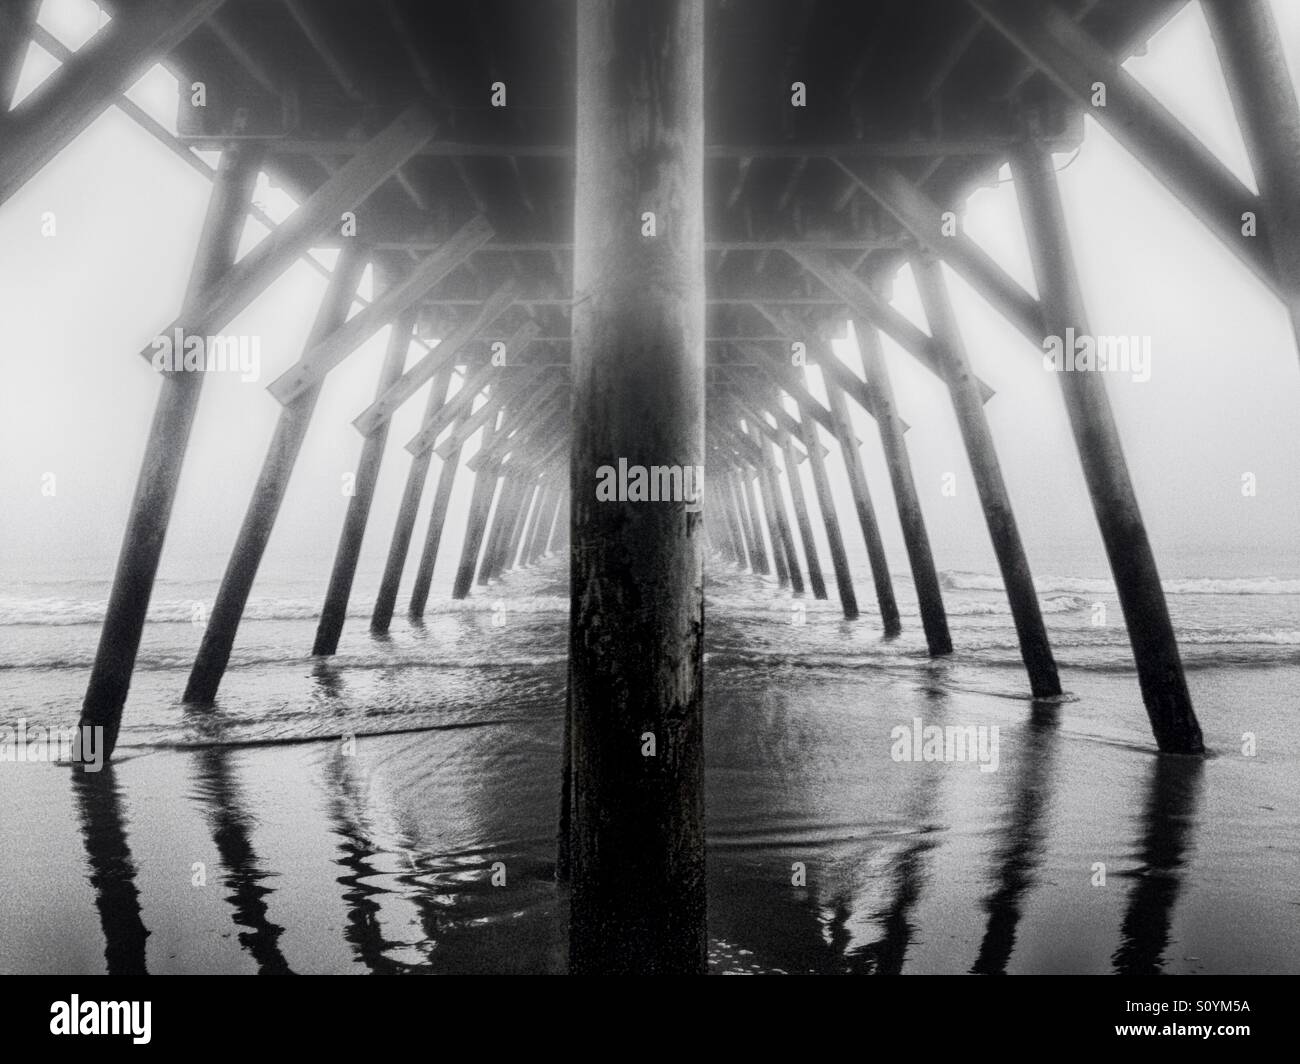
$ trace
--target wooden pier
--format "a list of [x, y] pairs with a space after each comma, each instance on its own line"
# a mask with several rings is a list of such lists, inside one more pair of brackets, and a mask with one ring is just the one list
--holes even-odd
[[[560, 871], [570, 893], [572, 971], [701, 972], [705, 966], [703, 703], [705, 559], [747, 570], [794, 596], [828, 597], [821, 533], [843, 618], [887, 638], [904, 630], [886, 554], [863, 451], [883, 455], [930, 655], [961, 654], [953, 635], [880, 339], [888, 337], [946, 385], [1010, 605], [1032, 697], [1051, 700], [1063, 690], [985, 407], [1000, 401], [974, 371], [945, 277], [958, 275], [1032, 343], [1089, 327], [1051, 157], [1080, 145], [1085, 113], [1103, 125], [1284, 303], [1300, 336], [1300, 114], [1265, 0], [1205, 0], [1207, 14], [1260, 191], [1247, 189], [1119, 65], [1180, 10], [1182, 0], [809, 0], [486, 0], [482, 3], [105, 0], [112, 20], [74, 53], [36, 26], [34, 1], [0, 5], [0, 93], [8, 100], [28, 39], [40, 41], [63, 65], [18, 106], [0, 113], [0, 203], [12, 195], [107, 108], [118, 105], [213, 184], [206, 218], [174, 329], [216, 334], [311, 248], [339, 248], [326, 293], [301, 356], [257, 401], [279, 404], [279, 421], [182, 696], [201, 713], [213, 706], [324, 379], [381, 329], [392, 330], [378, 381], [355, 405], [360, 456], [311, 654], [334, 655], [344, 636], [363, 539], [389, 544], [371, 632], [436, 613], [446, 596], [431, 581], [452, 520], [465, 524], [451, 597], [488, 595], [504, 573], [566, 551], [572, 598]], [[1132, 645], [1140, 690], [1159, 752], [1194, 756], [1204, 749], [1152, 549], [1101, 376], [1061, 373], [1062, 397]], [[164, 372], [81, 717], [116, 742], [200, 394], [202, 373]], [[1033, 297], [945, 218], [1010, 164], [1040, 293]], [[182, 90], [175, 138], [122, 95], [155, 62], [207, 93], [201, 108]], [[238, 263], [234, 254], [259, 171], [293, 194], [298, 208]], [[675, 486], [666, 498], [601, 497], [602, 469], [626, 463]], [[382, 463], [407, 470], [395, 528], [374, 528], [370, 506]], [[906, 264], [916, 275], [929, 328], [916, 327], [889, 303], [892, 278]], [[854, 585], [847, 525], [859, 528], [871, 575], [870, 600]], [[394, 411], [422, 402], [421, 431], [410, 441], [389, 438]], [[842, 362], [832, 343], [851, 320], [861, 364]], [[366, 265], [375, 267], [375, 295], [349, 318]], [[468, 513], [451, 511], [453, 485], [474, 481]], [[836, 511], [837, 482], [847, 483], [853, 516]], [[820, 368], [826, 402], [808, 387], [807, 364]], [[1242, 238], [1243, 212], [1259, 218], [1258, 236]], [[220, 151], [213, 170], [192, 149]]]

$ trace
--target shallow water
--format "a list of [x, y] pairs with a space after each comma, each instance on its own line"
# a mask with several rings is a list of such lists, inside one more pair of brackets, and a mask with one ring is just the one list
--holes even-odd
[[[1295, 733], [1299, 590], [1280, 582], [1191, 580], [1168, 589], [1211, 759], [1155, 757], [1116, 609], [1108, 626], [1092, 623], [1107, 587], [1080, 580], [1039, 582], [1069, 700], [1031, 703], [997, 582], [973, 573], [944, 575], [957, 654], [932, 663], [914, 621], [900, 640], [882, 641], [870, 613], [847, 625], [831, 603], [794, 604], [755, 578], [714, 563], [710, 571], [706, 740], [711, 968], [718, 972], [1300, 972], [1300, 746]], [[562, 907], [553, 882], [567, 611], [562, 574], [554, 560], [431, 615], [422, 629], [396, 623], [390, 640], [372, 640], [357, 609], [336, 660], [311, 659], [311, 592], [279, 587], [249, 616], [215, 711], [185, 710], [177, 701], [202, 628], [188, 621], [204, 587], [160, 588], [114, 767], [94, 776], [43, 764], [0, 763], [0, 868], [7, 888], [0, 912], [0, 970], [70, 972], [563, 971]], [[95, 586], [13, 588], [0, 617], [0, 722], [73, 723], [98, 635]], [[997, 771], [969, 762], [893, 761], [891, 729], [923, 724], [999, 728]], [[1243, 734], [1254, 734], [1258, 752], [1242, 754]]]

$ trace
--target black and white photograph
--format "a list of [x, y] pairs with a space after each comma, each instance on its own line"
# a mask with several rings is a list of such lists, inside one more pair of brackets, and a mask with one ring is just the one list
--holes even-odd
[[[0, 975], [45, 980], [21, 1026], [39, 1043], [162, 1045], [165, 1014], [199, 1023], [184, 982], [85, 980], [96, 975], [1019, 975], [1028, 981], [903, 980], [900, 1000], [1053, 985], [1048, 976], [1200, 976], [1159, 982], [1089, 979], [1053, 1036], [1241, 1045], [1266, 1032], [1254, 989], [1300, 968], [1300, 0], [0, 0]], [[288, 1015], [326, 1012], [367, 983], [334, 980], [317, 1000], [283, 998]], [[202, 994], [268, 997], [228, 979]]]

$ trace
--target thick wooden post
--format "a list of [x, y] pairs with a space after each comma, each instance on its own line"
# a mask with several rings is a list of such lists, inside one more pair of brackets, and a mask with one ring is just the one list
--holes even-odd
[[[475, 475], [475, 481], [457, 573], [453, 585], [452, 598], [460, 600], [467, 596], [472, 587], [480, 549], [490, 513], [499, 475], [499, 465], [495, 462], [489, 462], [479, 468]], [[484, 427], [481, 448], [486, 448], [494, 435], [496, 416]]]
[[719, 461], [711, 474], [712, 481], [722, 486], [711, 493], [712, 505], [717, 508], [725, 531], [729, 557], [738, 566], [747, 565], [747, 557], [744, 550], [743, 540], [734, 516], [734, 504], [729, 490], [726, 484], [726, 476]]
[[524, 486], [513, 476], [503, 477], [500, 496], [492, 521], [479, 571], [477, 583], [484, 586], [499, 575], [504, 565], [508, 542], [520, 505]]
[[759, 466], [760, 476], [770, 508], [769, 533], [775, 526], [774, 542], [779, 541], [792, 591], [801, 595], [805, 589], [798, 557], [776, 469], [767, 440], [755, 429], [750, 434], [760, 452]]
[[[397, 598], [424, 487], [433, 456], [432, 450], [426, 449], [412, 456], [380, 587], [372, 613], [370, 629], [373, 633], [382, 634], [388, 632], [395, 609]], [[423, 420], [427, 421], [445, 401], [451, 384], [453, 368], [449, 363], [436, 370], [431, 384]]]
[[812, 525], [808, 511], [806, 495], [799, 469], [800, 460], [789, 431], [781, 427], [781, 453], [804, 553], [808, 574], [808, 582], [816, 599], [824, 600], [828, 597]]
[[807, 409], [800, 404], [800, 423], [805, 447], [807, 451], [815, 490], [822, 517], [843, 612], [846, 619], [855, 619], [860, 615], [837, 513], [835, 509], [830, 483], [817, 427]]
[[984, 411], [982, 399], [950, 303], [940, 261], [927, 252], [913, 257], [912, 264], [932, 334], [940, 343], [947, 361], [947, 382], [991, 540], [1005, 586], [1032, 692], [1035, 697], [1054, 697], [1062, 691], [1032, 577]]
[[1276, 21], [1267, 0], [1207, 0], [1201, 6], [1211, 30], [1265, 212], [1258, 226], [1268, 236], [1300, 353], [1300, 109]]
[[513, 534], [513, 548], [508, 553], [507, 570], [516, 567], [523, 567], [527, 565], [527, 549], [531, 542], [531, 538], [539, 517], [544, 498], [543, 486], [536, 478], [536, 471], [532, 472], [533, 479], [531, 491], [526, 495], [527, 501], [522, 509]]
[[514, 512], [504, 532], [501, 548], [493, 576], [498, 577], [513, 568], [518, 555], [519, 543], [532, 510], [536, 491], [536, 483], [532, 473], [520, 476]]
[[704, 973], [706, 965], [703, 793], [703, 516], [691, 502], [599, 501], [598, 470], [606, 464], [704, 466], [703, 5], [699, 0], [593, 0], [578, 5], [577, 185], [572, 373], [575, 418], [571, 470], [572, 600], [570, 685], [572, 746], [570, 970], [575, 973]]
[[548, 545], [547, 554], [570, 550], [570, 529], [572, 513], [572, 503], [566, 490], [559, 507]]
[[855, 322], [855, 331], [864, 373], [872, 396], [872, 405], [891, 481], [930, 655], [947, 655], [953, 649], [941, 591], [922, 510], [916, 490], [904, 436], [903, 422], [898, 413], [877, 329], [869, 321]]
[[[354, 476], [353, 494], [350, 498], [312, 651], [313, 655], [333, 655], [336, 651], [346, 617], [349, 600], [388, 434], [389, 420], [384, 420], [365, 438]], [[416, 322], [417, 311], [412, 309], [405, 312], [393, 325], [377, 388], [377, 395], [381, 395], [402, 375]]]
[[[282, 408], [247, 510], [229, 560], [185, 690], [184, 702], [206, 706], [215, 699], [247, 602], [318, 399], [321, 383], [317, 383]], [[353, 302], [364, 262], [352, 245], [345, 245], [335, 266], [307, 344], [311, 347], [343, 323]]]
[[779, 587], [787, 587], [790, 582], [788, 567], [782, 541], [776, 519], [775, 501], [772, 497], [764, 468], [759, 460], [755, 458], [755, 463], [746, 475], [746, 480], [749, 484], [753, 493], [752, 502], [756, 515], [761, 515], [762, 523], [766, 527], [768, 539], [771, 546], [773, 566], [777, 576]]
[[[754, 486], [752, 470], [742, 465], [737, 471], [738, 488], [741, 500], [748, 518], [752, 546], [751, 557], [755, 564], [754, 571], [767, 576], [772, 570], [768, 557], [768, 549], [763, 530], [763, 520], [759, 498]], [[773, 543], [773, 550], [777, 549], [778, 545]]]
[[[1059, 374], [1063, 397], [1132, 645], [1145, 706], [1160, 751], [1195, 754], [1204, 752], [1202, 733], [1192, 705], [1159, 576], [1101, 374], [1082, 370]], [[1058, 337], [1091, 335], [1070, 249], [1061, 201], [1050, 154], [1032, 142], [1014, 155], [1012, 166], [1048, 333]]]
[[[419, 562], [410, 600], [409, 617], [417, 620], [423, 617], [425, 610], [454, 482], [460, 462], [462, 448], [458, 445], [450, 455], [442, 460], [424, 544]], [[469, 415], [469, 409], [456, 424], [461, 424]]]
[[[163, 372], [161, 386], [124, 535], [98, 647], [79, 721], [84, 726], [102, 726], [105, 755], [110, 755], [115, 746], [152, 591], [202, 387], [203, 372]], [[223, 152], [183, 303], [181, 321], [233, 262], [258, 171], [259, 154], [249, 149], [235, 148]]]
[[517, 562], [518, 568], [527, 568], [532, 562], [533, 556], [532, 552], [540, 524], [549, 505], [549, 491], [546, 479], [539, 477], [535, 484], [535, 492], [527, 523], [523, 526], [519, 541], [519, 551]]
[[507, 550], [504, 567], [507, 571], [527, 560], [520, 560], [520, 549], [529, 531], [530, 525], [536, 522], [540, 512], [541, 487], [535, 478], [525, 488], [524, 502], [519, 512]]
[[[892, 637], [901, 633], [901, 621], [878, 523], [871, 498], [864, 468], [843, 390], [828, 373], [823, 378], [836, 433], [870, 564], [885, 636]], [[825, 359], [836, 359], [834, 351], [826, 350]]]
[[741, 563], [756, 572], [756, 562], [753, 550], [752, 537], [752, 526], [749, 522], [747, 513], [743, 507], [742, 498], [738, 485], [738, 475], [736, 469], [728, 469], [723, 475], [725, 498], [730, 502], [730, 509], [739, 532], [742, 551]]
[[531, 531], [526, 549], [525, 564], [530, 565], [535, 564], [542, 554], [554, 520], [559, 498], [558, 493], [553, 486], [549, 478], [543, 482], [541, 497], [538, 506], [538, 516]]

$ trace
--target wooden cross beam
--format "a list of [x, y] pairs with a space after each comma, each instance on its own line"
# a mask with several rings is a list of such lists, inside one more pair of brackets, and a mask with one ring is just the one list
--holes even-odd
[[27, 45], [35, 30], [39, 0], [14, 0], [0, 6], [0, 129], [4, 126], [27, 51]]
[[[1250, 210], [1261, 216], [1262, 202], [1204, 144], [1118, 63], [1118, 59], [1051, 2], [1040, 0], [967, 0], [973, 7], [1061, 90], [1089, 113], [1205, 223], [1233, 253], [1277, 294], [1284, 297], [1286, 286], [1278, 274], [1265, 229], [1261, 227], [1254, 238], [1242, 236], [1242, 213]], [[1092, 107], [1093, 85], [1099, 82], [1106, 87], [1105, 107]]]
[[[811, 357], [831, 383], [853, 398], [874, 420], [877, 416], [875, 395], [869, 384], [859, 377], [837, 357], [830, 343], [819, 328], [812, 328], [789, 308], [766, 308], [761, 304], [755, 304], [756, 308], [775, 325], [783, 331], [787, 339], [803, 341]], [[904, 422], [904, 431], [911, 427]]]
[[[753, 421], [761, 431], [780, 447], [784, 447], [790, 432], [799, 430], [798, 422], [786, 411], [770, 398], [761, 396], [759, 388], [747, 386], [741, 394], [731, 393], [728, 397], [738, 405], [747, 421]], [[800, 463], [806, 461], [808, 456], [802, 442], [791, 442]], [[830, 453], [823, 445], [822, 452], [824, 456]]]
[[[979, 293], [1037, 346], [1043, 337], [1042, 311], [1037, 301], [968, 236], [959, 232], [949, 236], [943, 236], [943, 207], [931, 200], [914, 184], [897, 171], [884, 164], [840, 161], [838, 165], [883, 208], [893, 216], [923, 245], [942, 257], [968, 281]], [[880, 320], [879, 325], [892, 334], [892, 326]]]
[[452, 272], [492, 236], [492, 228], [480, 215], [468, 222], [445, 244], [422, 261], [402, 280], [308, 351], [292, 366], [271, 383], [267, 390], [282, 404], [290, 402], [305, 391], [318, 385], [328, 372], [344, 360], [372, 335], [418, 301], [435, 285]]
[[[163, 335], [171, 335], [177, 328], [190, 334], [209, 335], [218, 332], [312, 245], [313, 240], [324, 228], [336, 222], [343, 211], [357, 207], [422, 143], [434, 135], [434, 127], [426, 112], [416, 105], [401, 114], [392, 124], [370, 141], [370, 151], [357, 156], [320, 186], [296, 211], [208, 289], [191, 318], [174, 320]], [[141, 357], [151, 362], [156, 350], [152, 342], [140, 350]]]
[[737, 348], [754, 360], [778, 385], [795, 399], [799, 406], [834, 435], [837, 431], [836, 423], [829, 409], [812, 395], [788, 361], [756, 345], [738, 343]]
[[[443, 430], [463, 413], [468, 413], [478, 395], [494, 381], [512, 375], [517, 371], [526, 367], [515, 364], [499, 366], [488, 363], [477, 367], [474, 372], [468, 375], [457, 393], [430, 418], [425, 423], [410, 444], [413, 453], [419, 453], [432, 447]], [[526, 349], [538, 329], [536, 322], [530, 319], [506, 342], [506, 350], [515, 358]]]
[[[496, 416], [498, 410], [505, 404], [521, 394], [525, 388], [533, 384], [543, 370], [533, 367], [521, 370], [492, 388], [487, 401], [438, 445], [434, 449], [439, 456], [445, 458], [458, 446], [463, 445], [478, 428]], [[405, 446], [411, 453], [420, 453], [421, 448], [416, 445], [422, 442], [418, 435]], [[505, 435], [508, 426], [503, 422], [497, 435]]]
[[219, 8], [225, 0], [160, 0], [124, 11], [3, 118], [5, 148], [0, 157], [0, 205], [6, 201], [97, 118], [119, 93], [137, 81], [157, 57], [171, 50]]
[[[217, 171], [135, 103], [125, 94], [121, 94], [111, 102], [159, 143], [195, 172], [208, 181], [215, 180]], [[62, 63], [68, 61], [75, 53], [42, 27], [36, 23], [32, 28], [32, 39]], [[297, 259], [328, 280], [333, 271], [308, 252], [303, 252]], [[280, 224], [254, 203], [250, 203], [248, 213], [268, 230], [276, 230]], [[206, 24], [229, 48], [231, 44], [228, 33], [223, 31], [219, 15], [211, 16]], [[337, 243], [322, 236], [312, 243], [316, 246], [341, 246], [342, 237]], [[357, 292], [353, 301], [367, 307], [370, 302]], [[412, 343], [430, 350], [421, 340], [412, 336]], [[373, 250], [382, 250], [381, 246], [372, 241], [367, 245]], [[274, 92], [274, 85], [267, 83], [263, 86]], [[0, 13], [10, 10], [0, 4]], [[258, 80], [264, 80], [265, 75], [255, 74]], [[0, 85], [0, 99], [3, 99], [3, 85]], [[3, 128], [3, 115], [0, 115], [0, 128]], [[429, 243], [429, 250], [439, 246]]]
[[[787, 440], [801, 463], [809, 458], [803, 442], [803, 431], [800, 423], [782, 404], [779, 393], [759, 387], [757, 383], [740, 385], [743, 392], [741, 399], [757, 416], [768, 415], [774, 422], [778, 436], [776, 441], [784, 450]], [[823, 457], [830, 454], [830, 449], [821, 444], [820, 450]]]
[[441, 369], [453, 364], [458, 352], [497, 320], [514, 303], [517, 287], [514, 279], [507, 279], [481, 304], [473, 317], [457, 327], [383, 395], [369, 406], [352, 423], [364, 435], [369, 434], [380, 421], [388, 418], [424, 384]]
[[[553, 423], [560, 424], [559, 417], [563, 412], [556, 396], [562, 387], [559, 382], [551, 381], [542, 383], [524, 403], [510, 410], [511, 423], [508, 429], [504, 425], [489, 444], [481, 448], [466, 464], [469, 469], [476, 471], [486, 462], [492, 460], [506, 461], [507, 456], [516, 455], [520, 450], [520, 445], [529, 441], [543, 423], [549, 428]], [[517, 467], [524, 460], [516, 458], [511, 461]]]
[[541, 419], [533, 427], [526, 440], [520, 441], [505, 453], [503, 472], [512, 477], [529, 479], [534, 478], [541, 467], [548, 464], [560, 450], [568, 446], [568, 438], [566, 433], [559, 431], [567, 426], [567, 410], [557, 409], [552, 402], [540, 413]]
[[[942, 380], [947, 381], [947, 358], [941, 341], [924, 333], [881, 297], [865, 282], [845, 266], [826, 255], [802, 251], [792, 255], [802, 266], [845, 302], [853, 313], [875, 323]], [[993, 389], [980, 379], [978, 383], [984, 403], [994, 395]], [[1033, 343], [1039, 344], [1043, 336], [1040, 316], [1039, 332]]]

